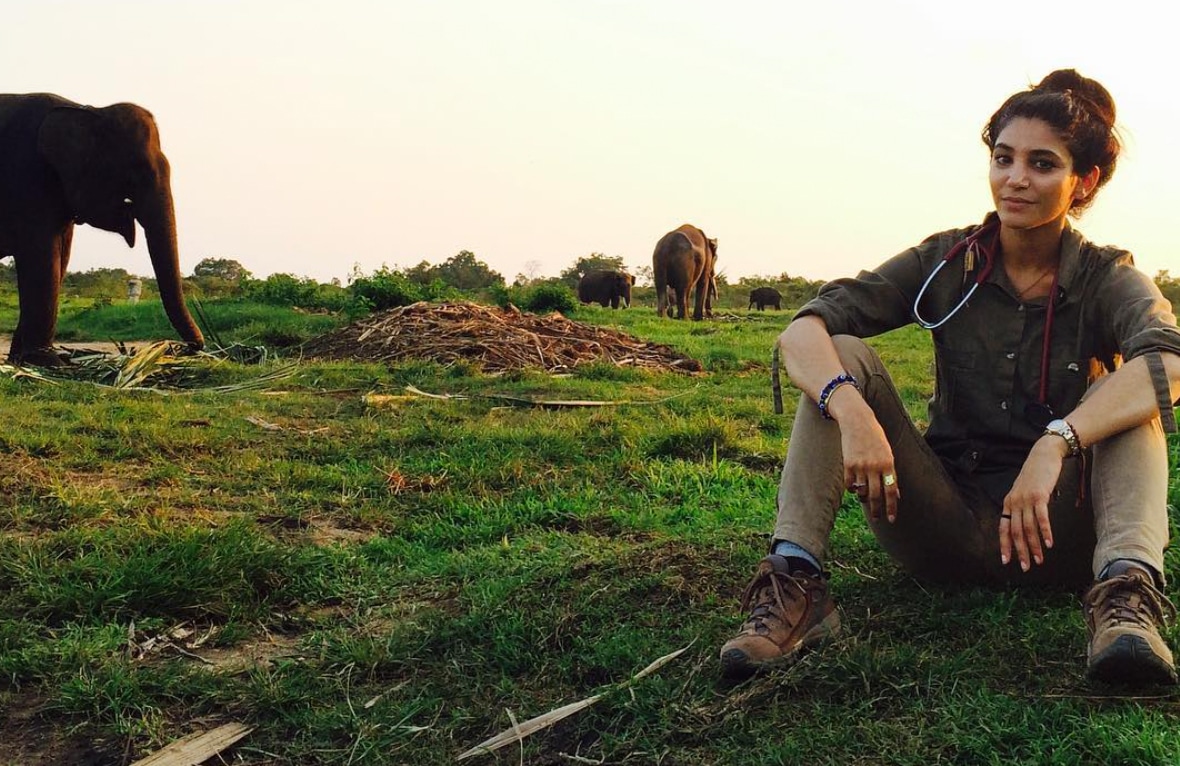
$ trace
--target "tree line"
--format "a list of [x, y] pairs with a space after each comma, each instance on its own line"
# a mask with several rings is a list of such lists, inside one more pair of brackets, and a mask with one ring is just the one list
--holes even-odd
[[[575, 292], [579, 280], [592, 269], [626, 270], [622, 257], [593, 253], [578, 258], [555, 277], [538, 276], [539, 264], [532, 263], [510, 283], [470, 251], [464, 250], [437, 265], [426, 261], [401, 269], [384, 266], [368, 274], [355, 267], [344, 285], [337, 278], [328, 283], [281, 272], [258, 280], [241, 263], [233, 259], [212, 257], [201, 260], [184, 282], [187, 296], [199, 299], [241, 299], [314, 310], [362, 313], [423, 301], [463, 299], [514, 305], [529, 311], [564, 311], [577, 307]], [[783, 296], [783, 306], [797, 308], [814, 296], [823, 282], [786, 274], [746, 276], [731, 283], [722, 271], [716, 275], [720, 308], [746, 308], [750, 289], [772, 286]], [[140, 280], [143, 299], [159, 298], [155, 278], [134, 275], [121, 268], [98, 268], [80, 272], [68, 272], [63, 281], [63, 296], [82, 297], [106, 301], [126, 299], [130, 280]], [[633, 294], [633, 305], [656, 305], [650, 265], [633, 270], [638, 281]], [[1161, 269], [1153, 279], [1165, 297], [1180, 311], [1180, 279]], [[0, 292], [16, 292], [16, 274], [14, 265], [0, 260]]]

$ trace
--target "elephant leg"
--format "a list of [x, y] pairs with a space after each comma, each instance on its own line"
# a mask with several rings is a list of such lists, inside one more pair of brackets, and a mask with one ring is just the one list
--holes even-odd
[[616, 295], [611, 298], [610, 303], [610, 307], [613, 309], [619, 309], [619, 297]]
[[56, 366], [63, 363], [52, 348], [56, 332], [57, 311], [62, 277], [63, 248], [67, 260], [72, 237], [72, 227], [54, 236], [47, 245], [25, 249], [26, 256], [17, 264], [19, 318], [10, 350], [10, 359], [15, 362], [25, 362], [45, 366]]
[[682, 288], [678, 286], [675, 289], [677, 308], [677, 319], [685, 319], [688, 312], [687, 307], [689, 289], [688, 285]]
[[707, 285], [698, 283], [694, 297], [694, 305], [692, 317], [694, 321], [701, 321], [704, 317], [705, 308], [707, 293]]

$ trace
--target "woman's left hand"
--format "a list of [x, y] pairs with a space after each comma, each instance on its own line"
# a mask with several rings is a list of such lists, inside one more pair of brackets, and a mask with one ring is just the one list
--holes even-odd
[[1011, 561], [1013, 548], [1023, 571], [1029, 571], [1032, 562], [1043, 564], [1044, 549], [1054, 547], [1049, 516], [1049, 502], [1057, 485], [1068, 445], [1059, 436], [1042, 436], [1033, 446], [1012, 488], [1005, 498], [999, 526], [999, 543], [1002, 563], [1006, 565]]

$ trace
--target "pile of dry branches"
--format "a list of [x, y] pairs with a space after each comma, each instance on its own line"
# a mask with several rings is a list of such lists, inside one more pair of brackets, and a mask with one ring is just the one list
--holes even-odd
[[302, 352], [311, 358], [390, 362], [421, 358], [447, 364], [464, 361], [478, 365], [485, 372], [493, 373], [532, 367], [562, 373], [585, 363], [603, 361], [617, 365], [691, 372], [702, 371], [700, 363], [663, 345], [645, 342], [627, 334], [600, 327], [574, 322], [555, 312], [546, 316], [524, 313], [513, 307], [505, 310], [467, 302], [436, 304], [421, 302], [372, 315], [307, 342]]

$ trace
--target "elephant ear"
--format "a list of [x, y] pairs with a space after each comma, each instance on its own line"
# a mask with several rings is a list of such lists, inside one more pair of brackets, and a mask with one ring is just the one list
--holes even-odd
[[711, 238], [706, 240], [708, 242], [714, 258], [718, 257], [717, 256], [717, 250], [718, 240], [715, 238]]
[[86, 108], [70, 107], [59, 107], [50, 112], [45, 118], [38, 133], [38, 150], [55, 171], [62, 182], [66, 197], [74, 215], [78, 215], [85, 207], [82, 191], [86, 186], [84, 181], [93, 162], [97, 145], [96, 130], [98, 116]]

